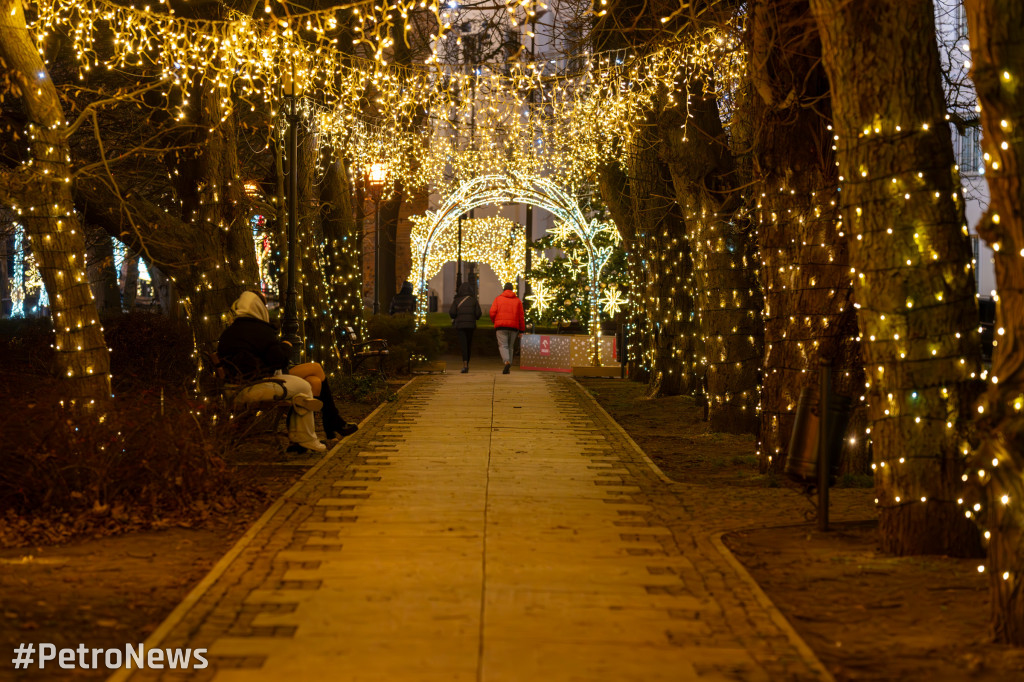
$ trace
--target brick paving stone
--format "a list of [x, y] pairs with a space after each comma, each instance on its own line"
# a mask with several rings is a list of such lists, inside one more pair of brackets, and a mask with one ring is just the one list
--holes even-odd
[[791, 634], [779, 628], [776, 613], [762, 605], [751, 586], [713, 542], [714, 528], [694, 519], [694, 501], [661, 477], [578, 385], [568, 378], [541, 374], [476, 372], [419, 378], [350, 439], [343, 442], [257, 528], [185, 612], [169, 619], [156, 646], [208, 648], [211, 668], [201, 671], [138, 671], [132, 680], [292, 681], [445, 682], [674, 681], [828, 680]]

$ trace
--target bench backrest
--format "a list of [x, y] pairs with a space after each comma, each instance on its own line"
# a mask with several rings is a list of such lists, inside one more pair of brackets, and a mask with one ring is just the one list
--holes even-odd
[[202, 350], [201, 355], [202, 367], [199, 377], [200, 385], [199, 387], [203, 395], [212, 396], [221, 394], [226, 382], [226, 373], [220, 360], [217, 353], [209, 350]]
[[214, 351], [204, 351], [203, 353], [205, 362], [208, 366], [208, 369], [211, 373], [217, 379], [222, 382], [226, 379], [226, 372], [219, 358], [218, 354]]

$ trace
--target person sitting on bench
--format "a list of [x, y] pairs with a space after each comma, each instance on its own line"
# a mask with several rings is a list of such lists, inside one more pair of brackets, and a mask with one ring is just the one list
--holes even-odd
[[220, 337], [217, 352], [229, 382], [248, 383], [233, 399], [237, 402], [257, 402], [282, 399], [291, 400], [292, 408], [288, 418], [289, 452], [323, 451], [327, 448], [316, 436], [313, 412], [322, 409], [325, 429], [329, 437], [342, 437], [357, 431], [357, 425], [346, 423], [337, 410], [323, 368], [317, 363], [305, 363], [290, 367], [290, 344], [280, 339], [275, 328], [269, 323], [269, 314], [262, 295], [245, 290], [232, 305], [234, 320]]

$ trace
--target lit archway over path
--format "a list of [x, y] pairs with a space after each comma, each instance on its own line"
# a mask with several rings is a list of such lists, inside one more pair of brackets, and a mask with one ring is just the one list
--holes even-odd
[[586, 251], [586, 268], [589, 286], [589, 311], [588, 330], [593, 342], [591, 358], [594, 366], [600, 366], [600, 336], [601, 332], [599, 298], [601, 274], [612, 253], [611, 246], [595, 247], [594, 238], [602, 232], [608, 231], [618, 235], [616, 226], [611, 222], [588, 221], [575, 198], [547, 179], [514, 172], [505, 174], [482, 176], [465, 183], [446, 199], [437, 211], [427, 211], [424, 215], [413, 217], [412, 243], [413, 251], [413, 275], [417, 280], [417, 293], [419, 300], [417, 317], [418, 323], [425, 322], [427, 286], [427, 279], [434, 274], [428, 271], [431, 253], [442, 241], [441, 237], [449, 230], [456, 229], [459, 216], [476, 207], [509, 203], [526, 204], [548, 211], [567, 229], [580, 237]]

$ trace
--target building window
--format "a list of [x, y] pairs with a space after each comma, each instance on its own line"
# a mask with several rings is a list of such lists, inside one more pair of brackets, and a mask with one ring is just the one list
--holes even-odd
[[981, 134], [980, 127], [974, 126], [966, 128], [964, 134], [959, 137], [959, 150], [958, 161], [960, 168], [962, 174], [970, 174], [983, 173], [983, 167], [981, 147]]
[[968, 39], [968, 24], [963, 0], [957, 3], [955, 14], [955, 22], [956, 38], [957, 40]]

